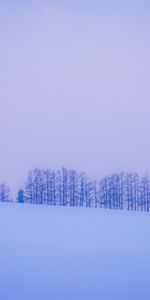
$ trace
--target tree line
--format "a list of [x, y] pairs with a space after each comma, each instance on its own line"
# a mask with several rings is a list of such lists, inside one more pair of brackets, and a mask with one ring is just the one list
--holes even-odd
[[[146, 211], [150, 211], [150, 180], [148, 176], [141, 177], [136, 173], [116, 173], [105, 177], [99, 182], [90, 178], [84, 173], [78, 172], [75, 170], [68, 170], [64, 167], [59, 170], [51, 170], [35, 169], [29, 172], [23, 188], [18, 191], [16, 202], [20, 203], [41, 204], [78, 207], [89, 207], [112, 209], [121, 209]], [[0, 184], [0, 201], [12, 201], [10, 195], [10, 191], [6, 184]]]

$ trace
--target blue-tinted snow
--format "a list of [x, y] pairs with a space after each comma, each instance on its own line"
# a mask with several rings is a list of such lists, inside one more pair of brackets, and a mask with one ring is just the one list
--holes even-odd
[[150, 300], [150, 215], [146, 213], [137, 213], [117, 211], [108, 211], [97, 209], [90, 209], [54, 207], [12, 204], [0, 204], [0, 299], [3, 300], [135, 300]]

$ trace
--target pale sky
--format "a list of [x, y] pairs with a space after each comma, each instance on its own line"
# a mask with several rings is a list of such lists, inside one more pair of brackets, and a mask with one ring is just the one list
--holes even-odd
[[0, 135], [1, 140], [0, 155], [0, 181], [6, 181], [15, 193], [25, 180], [29, 169], [36, 167], [59, 168], [63, 166], [87, 172], [90, 176], [98, 179], [113, 172], [128, 171], [135, 171], [144, 174], [146, 170], [150, 172], [150, 76], [150, 2], [144, 1], [115, 1], [112, 6], [112, 1], [76, 1], [72, 4], [68, 1], [2, 1], [0, 5]]

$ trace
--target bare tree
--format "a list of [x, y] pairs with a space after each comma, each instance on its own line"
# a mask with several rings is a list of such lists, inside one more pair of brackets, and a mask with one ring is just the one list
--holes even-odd
[[10, 197], [10, 190], [8, 186], [4, 183], [1, 183], [0, 186], [0, 201], [3, 202], [11, 202], [12, 200]]

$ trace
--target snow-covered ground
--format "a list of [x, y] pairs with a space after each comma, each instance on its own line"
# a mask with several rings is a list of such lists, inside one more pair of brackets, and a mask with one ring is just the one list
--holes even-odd
[[75, 208], [12, 204], [1, 204], [0, 205], [0, 299], [4, 300], [150, 300], [150, 214], [133, 212]]

